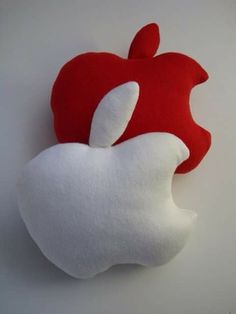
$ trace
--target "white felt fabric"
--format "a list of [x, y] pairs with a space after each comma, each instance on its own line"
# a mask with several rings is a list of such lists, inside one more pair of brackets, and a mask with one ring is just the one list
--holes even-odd
[[[23, 219], [31, 235], [42, 251], [52, 262], [69, 274], [78, 278], [87, 278], [105, 270], [115, 264], [126, 263], [133, 263], [151, 266], [163, 264], [168, 261], [179, 252], [184, 245], [196, 216], [194, 212], [178, 208], [172, 198], [171, 187], [172, 177], [177, 166], [187, 158], [189, 154], [188, 150], [182, 141], [175, 136], [167, 133], [148, 133], [111, 147], [92, 147], [84, 144], [74, 143], [56, 145], [44, 151], [27, 164], [19, 181], [18, 200], [19, 208]], [[89, 140], [96, 146], [110, 145], [121, 135], [131, 116], [138, 96], [137, 83], [127, 83], [128, 85], [116, 88], [115, 93], [109, 93], [109, 98], [101, 100], [101, 111], [97, 110], [92, 123], [93, 137]], [[103, 118], [106, 120], [104, 132], [101, 131]], [[116, 112], [114, 104], [122, 111], [116, 114], [110, 112]], [[111, 126], [111, 117], [114, 124], [112, 131]], [[125, 91], [125, 97], [122, 96], [121, 90]], [[107, 129], [114, 133], [109, 136]]]
[[29, 163], [24, 170], [19, 185], [19, 205], [21, 214], [31, 235], [45, 255], [55, 264], [66, 272], [75, 277], [82, 278], [90, 277], [105, 270], [114, 264], [125, 263], [135, 263], [150, 266], [162, 264], [168, 261], [183, 247], [196, 215], [191, 211], [178, 208], [173, 201], [171, 193], [171, 182], [176, 166], [188, 157], [188, 151], [184, 144], [174, 135], [163, 133], [149, 133], [135, 138], [110, 148], [92, 148], [83, 144], [61, 144], [50, 148], [40, 154]]
[[93, 117], [90, 134], [89, 143], [90, 146], [101, 147], [106, 147], [110, 146], [122, 135], [125, 130], [135, 108], [136, 103], [138, 99], [139, 93], [139, 87], [138, 83], [134, 82], [128, 82], [113, 89], [107, 94], [106, 94], [97, 107]]

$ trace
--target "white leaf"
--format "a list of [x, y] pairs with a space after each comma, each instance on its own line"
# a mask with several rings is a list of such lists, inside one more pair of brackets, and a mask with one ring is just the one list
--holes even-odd
[[106, 147], [110, 146], [119, 139], [119, 138], [124, 132], [130, 120], [136, 105], [139, 95], [139, 86], [137, 82], [130, 81], [124, 84], [120, 85], [112, 90], [106, 94], [100, 102], [94, 114], [92, 121], [89, 141], [89, 145], [95, 147]]

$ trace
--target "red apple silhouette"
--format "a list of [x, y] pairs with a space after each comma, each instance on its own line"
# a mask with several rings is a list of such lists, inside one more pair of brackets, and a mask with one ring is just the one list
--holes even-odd
[[126, 130], [116, 143], [121, 142], [147, 132], [167, 132], [178, 136], [190, 150], [190, 157], [177, 168], [177, 173], [185, 173], [195, 168], [206, 154], [211, 144], [211, 138], [210, 133], [195, 122], [190, 112], [189, 98], [191, 90], [194, 86], [207, 80], [208, 76], [205, 70], [193, 59], [183, 54], [171, 52], [154, 56], [158, 48], [160, 39], [158, 26], [153, 23], [142, 28], [133, 39], [129, 52], [128, 60], [113, 54], [104, 52], [96, 53], [87, 53], [77, 56], [63, 66], [53, 86], [51, 104], [54, 115], [54, 125], [57, 138], [61, 143], [72, 142], [88, 143], [91, 123], [94, 112], [99, 102], [107, 92], [117, 86], [130, 81], [136, 81], [140, 87], [140, 96], [131, 120]]

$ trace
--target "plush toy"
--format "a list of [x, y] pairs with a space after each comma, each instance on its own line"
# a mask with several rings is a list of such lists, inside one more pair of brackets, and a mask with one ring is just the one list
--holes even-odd
[[132, 117], [124, 133], [117, 140], [115, 144], [120, 143], [136, 136], [150, 132], [166, 132], [174, 134], [184, 142], [190, 151], [190, 157], [177, 168], [177, 172], [183, 173], [194, 169], [199, 163], [209, 149], [211, 140], [210, 133], [197, 124], [192, 117], [189, 104], [190, 91], [194, 86], [207, 80], [208, 76], [204, 69], [190, 57], [179, 53], [165, 53], [158, 56], [154, 56], [159, 45], [159, 33], [158, 26], [154, 23], [146, 26], [139, 31], [134, 38], [129, 51], [128, 60], [110, 53], [85, 53], [74, 58], [63, 66], [54, 84], [51, 101], [54, 118], [55, 132], [60, 143], [75, 142], [88, 144], [90, 128], [93, 115], [99, 102], [108, 91], [119, 85], [129, 81], [136, 81], [140, 87], [140, 96]]
[[192, 87], [207, 80], [207, 74], [197, 62], [187, 56], [177, 53], [167, 53], [153, 57], [159, 45], [159, 32], [156, 24], [149, 24], [138, 32], [131, 45], [128, 60], [109, 53], [87, 53], [74, 58], [62, 68], [53, 87], [51, 103], [54, 114], [55, 130], [60, 143], [44, 151], [28, 163], [24, 169], [18, 185], [18, 202], [21, 215], [32, 237], [46, 257], [65, 272], [77, 278], [89, 278], [116, 264], [130, 263], [151, 266], [166, 263], [182, 249], [197, 215], [192, 211], [178, 208], [173, 200], [171, 191], [172, 179], [175, 172], [186, 172], [196, 167], [207, 151], [210, 145], [210, 133], [194, 123], [189, 106], [189, 95]]
[[75, 143], [58, 144], [44, 151], [26, 165], [19, 183], [18, 203], [22, 217], [32, 237], [46, 256], [55, 264], [69, 274], [78, 278], [87, 278], [105, 270], [115, 264], [132, 263], [148, 266], [160, 265], [168, 261], [180, 251], [184, 245], [196, 216], [192, 211], [178, 208], [173, 200], [171, 192], [172, 177], [177, 166], [189, 157], [189, 151], [181, 139], [172, 134], [155, 132], [143, 134], [128, 140], [112, 146], [118, 140], [132, 120], [136, 109], [136, 103], [142, 92], [137, 82], [128, 82], [113, 89], [101, 99], [93, 115], [90, 131], [89, 144]]

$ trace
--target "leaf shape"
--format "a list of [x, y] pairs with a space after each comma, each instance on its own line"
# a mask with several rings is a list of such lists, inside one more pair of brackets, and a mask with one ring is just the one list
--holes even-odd
[[157, 24], [153, 23], [151, 23], [141, 28], [135, 36], [131, 44], [128, 56], [128, 59], [133, 59], [144, 58], [153, 57], [155, 54], [159, 46], [160, 41], [159, 28]]
[[92, 121], [89, 141], [89, 145], [95, 147], [106, 147], [110, 146], [119, 139], [125, 130], [130, 120], [136, 105], [139, 95], [139, 86], [137, 82], [131, 82], [133, 81], [120, 85], [112, 90], [106, 94], [100, 102], [94, 114]]

